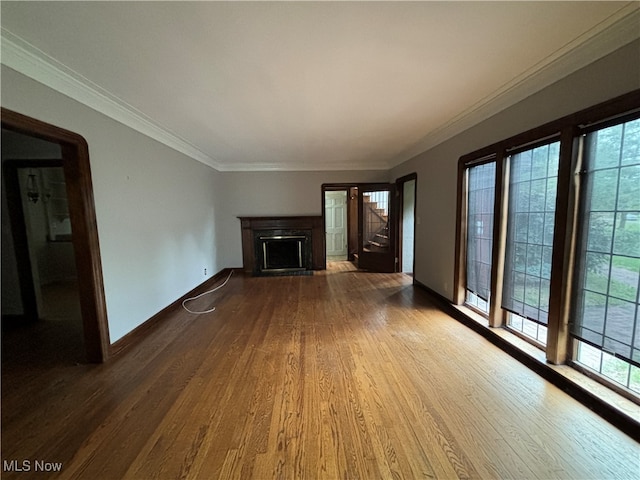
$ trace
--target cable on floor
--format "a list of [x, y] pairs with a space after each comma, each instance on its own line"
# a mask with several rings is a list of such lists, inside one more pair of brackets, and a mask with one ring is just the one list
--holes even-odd
[[183, 300], [182, 306], [187, 312], [198, 315], [203, 314], [214, 312], [216, 308], [215, 306], [210, 309], [203, 311], [193, 311], [189, 309], [186, 305], [186, 303], [195, 300], [204, 296], [212, 293], [220, 289], [226, 285], [233, 273], [232, 269], [229, 274], [223, 283], [210, 290], [193, 297]]

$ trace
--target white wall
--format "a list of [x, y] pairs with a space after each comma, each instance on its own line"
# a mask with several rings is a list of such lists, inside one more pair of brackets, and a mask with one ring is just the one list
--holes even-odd
[[221, 172], [220, 186], [217, 190], [216, 205], [224, 205], [223, 211], [217, 216], [220, 233], [219, 251], [227, 266], [242, 267], [241, 235], [239, 216], [316, 215], [322, 215], [322, 184], [329, 183], [387, 182], [388, 171], [342, 171], [308, 172]]
[[446, 297], [452, 300], [454, 270], [457, 167], [458, 159], [465, 154], [561, 117], [607, 100], [640, 87], [640, 40], [628, 45], [565, 78], [477, 125], [400, 165], [390, 171], [390, 179], [398, 178], [409, 173], [416, 172], [418, 176], [416, 238], [415, 279]]
[[117, 340], [179, 297], [205, 280], [204, 267], [209, 275], [225, 267], [217, 253], [215, 192], [218, 173], [214, 170], [2, 65], [2, 106], [82, 135], [88, 141], [111, 342]]

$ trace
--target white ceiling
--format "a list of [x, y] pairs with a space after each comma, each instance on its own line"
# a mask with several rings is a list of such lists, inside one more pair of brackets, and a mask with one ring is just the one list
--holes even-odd
[[126, 2], [1, 2], [2, 62], [220, 170], [269, 170], [384, 169], [394, 166], [640, 36], [637, 2]]

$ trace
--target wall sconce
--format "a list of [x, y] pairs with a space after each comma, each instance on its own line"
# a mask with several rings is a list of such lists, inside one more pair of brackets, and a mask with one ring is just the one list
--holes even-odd
[[34, 204], [38, 202], [40, 195], [38, 188], [36, 176], [31, 170], [27, 179], [27, 194], [28, 200]]

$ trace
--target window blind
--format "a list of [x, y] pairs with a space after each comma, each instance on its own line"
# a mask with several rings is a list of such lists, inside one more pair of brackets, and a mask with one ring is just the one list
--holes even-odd
[[548, 312], [552, 253], [559, 153], [559, 141], [516, 154], [510, 158], [509, 194], [502, 307], [511, 312], [544, 325], [548, 323]]
[[490, 293], [494, 214], [496, 161], [468, 168], [467, 248], [466, 272], [467, 276], [467, 289], [486, 301], [489, 301]]

